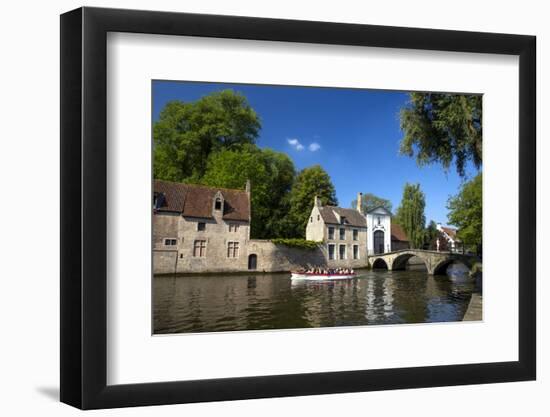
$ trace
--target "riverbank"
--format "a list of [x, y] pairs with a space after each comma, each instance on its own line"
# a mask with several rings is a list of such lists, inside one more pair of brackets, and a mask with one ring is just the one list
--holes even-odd
[[464, 316], [463, 321], [482, 321], [482, 301], [483, 297], [479, 294], [472, 294], [467, 310]]

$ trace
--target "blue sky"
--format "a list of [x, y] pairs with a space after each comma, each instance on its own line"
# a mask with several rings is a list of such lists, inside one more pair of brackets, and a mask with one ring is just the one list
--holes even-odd
[[[153, 81], [153, 120], [157, 120], [160, 112], [166, 103], [171, 100], [194, 101], [207, 94], [229, 88], [242, 93], [260, 117], [262, 126], [257, 146], [287, 153], [293, 160], [298, 170], [318, 163], [328, 172], [336, 189], [339, 206], [348, 207], [359, 191], [372, 193], [391, 200], [395, 212], [401, 199], [403, 187], [406, 182], [419, 183], [426, 196], [426, 219], [446, 224], [447, 220], [446, 202], [449, 196], [457, 193], [462, 181], [453, 168], [447, 174], [439, 164], [421, 167], [417, 166], [414, 158], [399, 155], [399, 145], [402, 135], [399, 125], [399, 109], [408, 101], [407, 93], [377, 90], [251, 85], [189, 82]], [[474, 171], [470, 166], [468, 171], [471, 175]]]

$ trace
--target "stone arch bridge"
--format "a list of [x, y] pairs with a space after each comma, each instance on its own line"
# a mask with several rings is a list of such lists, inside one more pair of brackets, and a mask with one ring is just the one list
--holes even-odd
[[415, 249], [404, 249], [400, 250], [376, 255], [369, 255], [369, 265], [374, 268], [386, 268], [389, 270], [396, 270], [405, 269], [407, 263], [410, 258], [415, 256], [423, 261], [429, 274], [436, 275], [445, 274], [448, 266], [454, 262], [460, 262], [467, 266], [470, 270], [476, 262], [480, 262], [479, 256], [447, 252], [443, 252]]

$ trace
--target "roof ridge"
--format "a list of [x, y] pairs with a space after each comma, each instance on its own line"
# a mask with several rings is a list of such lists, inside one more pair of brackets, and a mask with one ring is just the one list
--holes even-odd
[[159, 181], [178, 185], [182, 185], [192, 187], [203, 188], [207, 188], [215, 190], [220, 190], [233, 191], [246, 193], [246, 190], [242, 189], [229, 188], [223, 187], [215, 187], [206, 185], [198, 184], [194, 184], [167, 180], [157, 179], [155, 177], [154, 181]]

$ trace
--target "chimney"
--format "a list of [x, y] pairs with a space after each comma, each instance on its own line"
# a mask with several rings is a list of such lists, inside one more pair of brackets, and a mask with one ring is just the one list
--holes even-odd
[[317, 197], [319, 196], [315, 196], [314, 199], [314, 206], [317, 207], [321, 207], [322, 204], [321, 203], [320, 199]]
[[249, 179], [247, 179], [246, 182], [245, 190], [247, 194], [250, 194], [251, 190], [251, 184]]
[[357, 196], [357, 212], [358, 210], [361, 214], [362, 212], [362, 196], [363, 196], [362, 192], [359, 192]]

